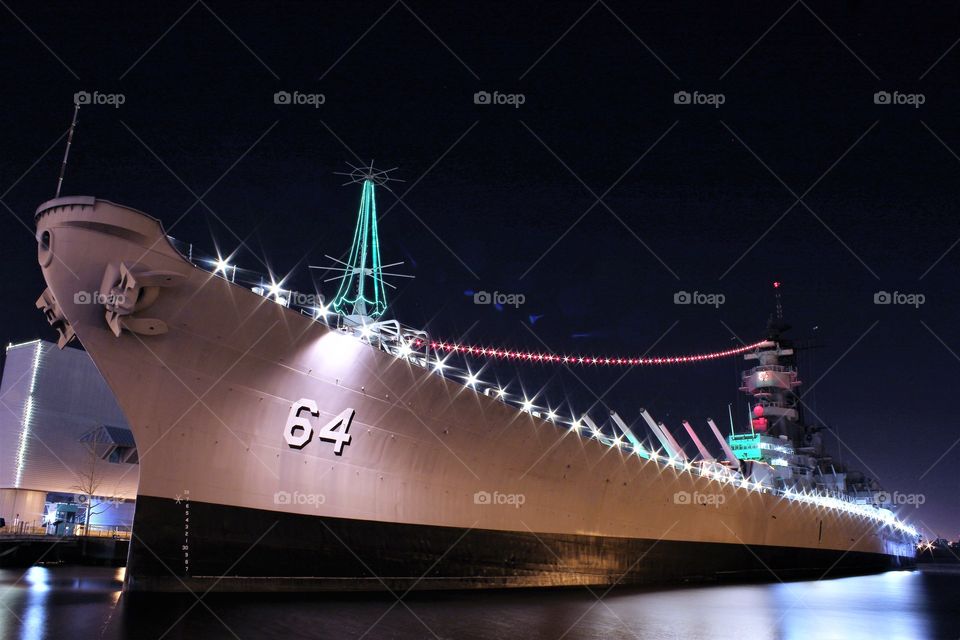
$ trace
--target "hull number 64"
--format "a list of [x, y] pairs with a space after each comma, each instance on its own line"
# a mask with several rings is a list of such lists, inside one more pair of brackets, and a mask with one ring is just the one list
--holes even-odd
[[[290, 448], [301, 449], [307, 445], [313, 437], [314, 431], [311, 416], [319, 418], [319, 410], [315, 400], [303, 398], [293, 404], [287, 420], [284, 432], [284, 437]], [[355, 413], [353, 409], [347, 408], [334, 417], [317, 431], [316, 435], [320, 440], [334, 443], [334, 452], [337, 456], [342, 455], [344, 445], [350, 444], [352, 436], [348, 432], [350, 426]]]

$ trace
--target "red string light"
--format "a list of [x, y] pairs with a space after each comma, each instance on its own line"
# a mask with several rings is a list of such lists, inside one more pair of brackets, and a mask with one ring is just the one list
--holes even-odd
[[665, 357], [616, 357], [574, 356], [518, 351], [452, 343], [441, 341], [431, 341], [430, 346], [433, 350], [450, 353], [459, 353], [467, 355], [534, 362], [543, 362], [579, 365], [636, 366], [682, 364], [714, 360], [738, 355], [755, 350], [762, 345], [763, 341], [728, 350], [696, 354]]

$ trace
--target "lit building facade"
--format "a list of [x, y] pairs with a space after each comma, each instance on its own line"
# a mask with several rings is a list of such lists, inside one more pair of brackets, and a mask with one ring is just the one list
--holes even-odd
[[90, 510], [90, 529], [130, 528], [138, 482], [138, 455], [131, 431], [111, 392], [86, 352], [73, 348], [59, 349], [54, 342], [37, 341], [7, 345], [0, 389], [0, 518], [4, 519], [8, 531], [17, 527], [35, 531], [42, 526], [51, 532], [59, 505], [74, 502], [78, 507], [77, 524], [81, 523], [89, 503], [94, 505]]

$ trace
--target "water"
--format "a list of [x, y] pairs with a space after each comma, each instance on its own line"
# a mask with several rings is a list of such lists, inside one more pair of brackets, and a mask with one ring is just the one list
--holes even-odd
[[235, 596], [208, 596], [199, 604], [194, 596], [144, 596], [133, 600], [119, 594], [124, 569], [77, 567], [33, 567], [26, 571], [0, 570], [0, 639], [34, 640], [45, 638], [111, 639], [128, 638], [183, 638], [256, 640], [270, 638], [469, 639], [520, 638], [539, 639], [634, 638], [699, 640], [709, 638], [810, 640], [868, 638], [873, 640], [928, 638], [956, 640], [960, 635], [960, 566], [821, 581], [666, 589], [616, 589], [599, 599], [586, 589], [409, 594], [401, 603], [389, 595]]

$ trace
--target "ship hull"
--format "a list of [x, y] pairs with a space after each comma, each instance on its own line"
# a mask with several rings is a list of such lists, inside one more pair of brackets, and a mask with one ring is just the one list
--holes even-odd
[[[37, 215], [40, 263], [48, 286], [44, 311], [59, 329], [75, 333], [113, 391], [133, 431], [140, 457], [138, 501], [126, 581], [127, 590], [175, 590], [193, 582], [234, 590], [492, 587], [665, 582], [730, 576], [784, 578], [790, 575], [882, 570], [912, 563], [914, 540], [874, 519], [736, 486], [644, 458], [561, 427], [370, 346], [190, 264], [170, 245], [158, 221], [142, 213], [92, 198], [64, 198], [41, 206]], [[117, 335], [108, 325], [109, 308], [98, 303], [124, 270], [145, 286], [128, 292], [138, 304]], [[349, 444], [323, 438], [323, 425], [340, 417], [349, 426]]]

